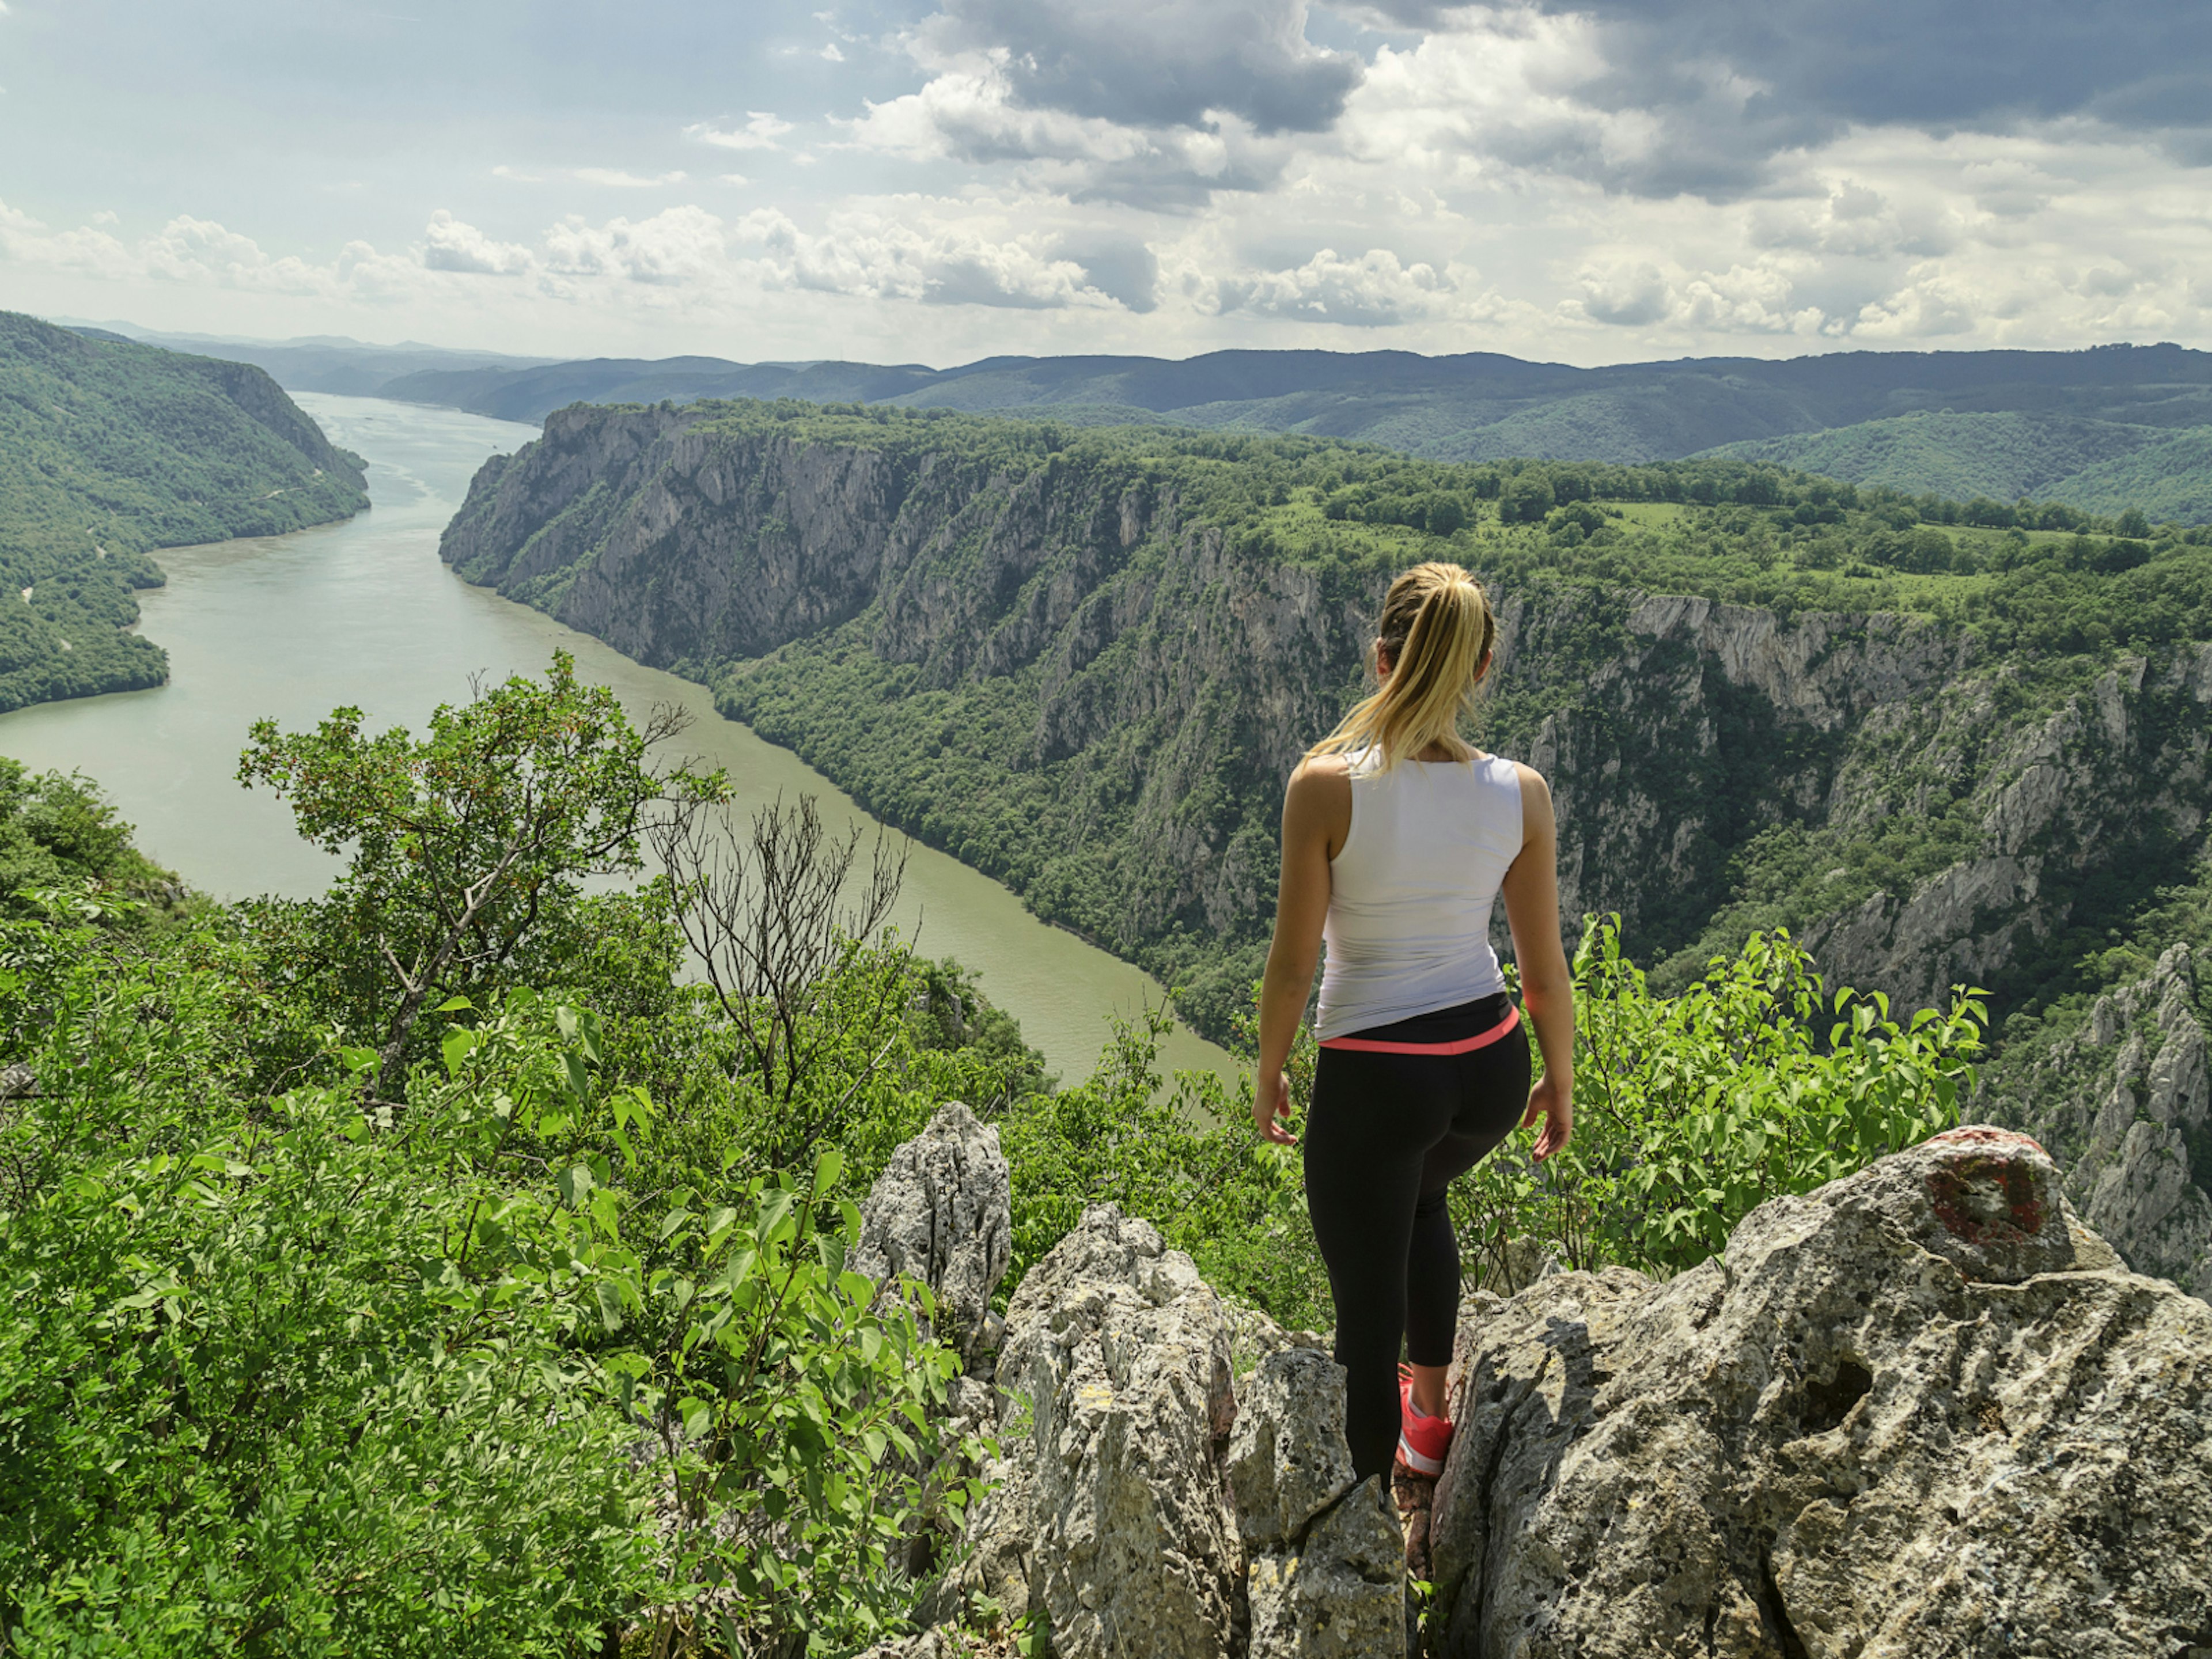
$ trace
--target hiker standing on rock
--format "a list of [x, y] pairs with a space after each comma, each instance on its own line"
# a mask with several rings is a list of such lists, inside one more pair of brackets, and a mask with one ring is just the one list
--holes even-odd
[[[1267, 1139], [1290, 1146], [1285, 1066], [1325, 938], [1328, 948], [1316, 1023], [1320, 1049], [1303, 1148], [1309, 1212], [1330, 1279], [1337, 1320], [1334, 1357], [1347, 1372], [1346, 1436], [1358, 1479], [1402, 1468], [1431, 1478], [1440, 1471], [1451, 1432], [1444, 1394], [1461, 1290], [1459, 1254], [1446, 1204], [1448, 1185], [1520, 1127], [1544, 1121], [1534, 1152], [1540, 1160], [1566, 1146], [1571, 1130], [1573, 1005], [1558, 916], [1555, 823], [1548, 786], [1532, 769], [1474, 750], [1458, 733], [1459, 720], [1491, 665], [1495, 621], [1482, 586], [1458, 565], [1431, 562], [1397, 576], [1385, 597], [1372, 663], [1380, 685], [1302, 759], [1285, 791], [1278, 915], [1263, 984], [1255, 1123]], [[1546, 1075], [1532, 1090], [1528, 1042], [1488, 937], [1492, 905], [1501, 892]]]

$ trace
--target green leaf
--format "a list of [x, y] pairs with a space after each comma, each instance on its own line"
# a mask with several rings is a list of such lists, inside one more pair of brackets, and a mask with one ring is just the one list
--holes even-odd
[[596, 1186], [591, 1170], [581, 1164], [570, 1166], [562, 1171], [556, 1178], [556, 1185], [562, 1199], [572, 1208], [580, 1208]]

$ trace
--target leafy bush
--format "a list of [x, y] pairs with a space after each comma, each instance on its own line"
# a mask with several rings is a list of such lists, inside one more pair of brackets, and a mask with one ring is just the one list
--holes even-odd
[[1591, 920], [1573, 961], [1577, 1012], [1576, 1132], [1570, 1148], [1536, 1167], [1520, 1140], [1499, 1148], [1455, 1188], [1454, 1211], [1462, 1243], [1490, 1272], [1505, 1267], [1512, 1240], [1536, 1238], [1578, 1268], [1615, 1262], [1666, 1275], [1718, 1253], [1740, 1219], [1767, 1198], [1808, 1191], [1956, 1124], [1960, 1096], [1972, 1088], [1986, 1014], [1978, 993], [1960, 992], [1948, 1012], [1921, 1010], [1902, 1026], [1889, 1018], [1887, 998], [1841, 989], [1829, 1000], [1808, 955], [1784, 933], [1753, 936], [1737, 957], [1714, 959], [1704, 978], [1674, 998], [1651, 994], [1643, 972], [1621, 955], [1617, 918]]

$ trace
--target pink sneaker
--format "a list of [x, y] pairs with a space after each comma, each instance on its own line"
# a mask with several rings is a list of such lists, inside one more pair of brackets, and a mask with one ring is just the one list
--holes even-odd
[[1431, 1480], [1441, 1474], [1454, 1431], [1454, 1425], [1447, 1419], [1430, 1417], [1420, 1413], [1411, 1403], [1412, 1376], [1409, 1368], [1401, 1366], [1401, 1431], [1396, 1455], [1397, 1465], [1405, 1472]]

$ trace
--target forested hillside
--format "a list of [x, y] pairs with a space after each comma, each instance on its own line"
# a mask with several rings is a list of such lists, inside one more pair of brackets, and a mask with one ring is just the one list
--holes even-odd
[[[520, 457], [488, 465], [443, 543], [456, 566], [647, 659], [712, 681], [728, 710], [808, 757], [876, 811], [1012, 884], [1038, 909], [1184, 984], [1187, 1007], [1215, 1030], [1255, 969], [1271, 896], [1281, 778], [1355, 690], [1371, 607], [1391, 571], [1425, 556], [1457, 556], [1497, 585], [1506, 628], [1486, 717], [1491, 740], [1560, 775], [1569, 908], [1620, 911], [1639, 957], [1689, 963], [1758, 924], [1805, 928], [1847, 975], [1927, 1002], [1957, 978], [1988, 983], [2011, 1010], [2040, 1003], [2129, 915], [2130, 892], [2106, 890], [2116, 853], [2133, 849], [2130, 876], [2179, 879], [2196, 852], [2212, 563], [2202, 532], [2128, 535], [2069, 510], [1980, 507], [2006, 529], [1925, 522], [1960, 510], [1732, 461], [1623, 468], [1426, 463], [1346, 446], [759, 405], [562, 412]], [[2083, 781], [2005, 830], [2007, 791], [2063, 765]]]
[[150, 549], [273, 533], [349, 516], [367, 505], [362, 463], [333, 446], [262, 369], [117, 340], [90, 338], [13, 313], [0, 313], [0, 711], [41, 701], [150, 686], [164, 678], [167, 660], [157, 645], [128, 631], [138, 614], [134, 592], [161, 583]]
[[2171, 427], [2015, 412], [1959, 413], [1945, 410], [1862, 422], [1847, 428], [1729, 445], [1712, 453], [1799, 468], [1842, 480], [1962, 501], [1979, 495], [2008, 502], [2023, 498], [2059, 500], [2089, 511], [2116, 515], [2134, 507], [2150, 518], [2193, 524], [2212, 522], [2212, 426]]

